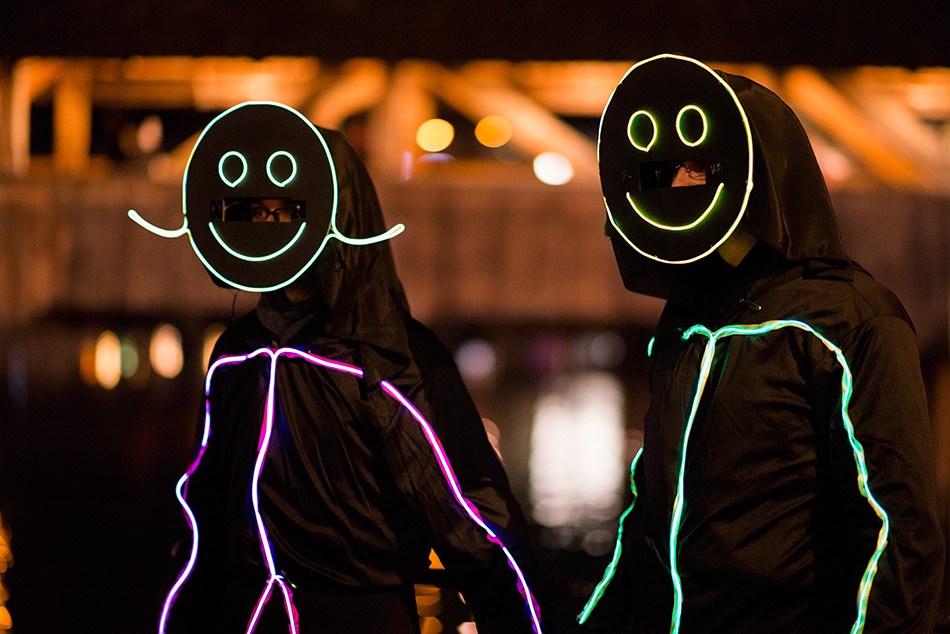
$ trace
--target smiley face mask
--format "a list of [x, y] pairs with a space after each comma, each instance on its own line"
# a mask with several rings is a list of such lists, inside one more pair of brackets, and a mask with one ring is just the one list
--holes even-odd
[[[741, 227], [782, 259], [802, 263], [809, 271], [850, 269], [850, 261], [845, 252], [826, 185], [803, 127], [791, 109], [774, 93], [747, 78], [716, 71], [694, 59], [665, 53], [638, 63], [629, 69], [609, 99], [601, 120], [598, 147], [601, 182], [607, 213], [606, 233], [610, 237], [626, 289], [683, 303], [692, 303], [696, 284], [705, 284], [722, 263], [714, 252]], [[695, 179], [689, 187], [673, 187], [673, 179], [681, 166], [704, 171], [705, 180]]]
[[[729, 237], [742, 220], [752, 188], [753, 166], [752, 135], [746, 113], [731, 87], [709, 67], [688, 58], [663, 54], [633, 66], [615, 90], [602, 117], [599, 138], [600, 175], [610, 223], [627, 244], [644, 257], [659, 262], [681, 265], [701, 259], [716, 249]], [[706, 170], [706, 183], [689, 187], [672, 187], [672, 181], [680, 165]]]
[[145, 228], [163, 237], [189, 236], [193, 249], [217, 284], [247, 291], [273, 291], [294, 282], [311, 267], [332, 239], [352, 245], [367, 245], [390, 238], [404, 230], [401, 224], [377, 236], [358, 238], [344, 236], [337, 227], [340, 192], [338, 170], [324, 134], [299, 113], [285, 105], [269, 102], [250, 102], [233, 107], [215, 118], [203, 131], [188, 162], [183, 183], [183, 227], [172, 231], [156, 228], [131, 209], [128, 216]]

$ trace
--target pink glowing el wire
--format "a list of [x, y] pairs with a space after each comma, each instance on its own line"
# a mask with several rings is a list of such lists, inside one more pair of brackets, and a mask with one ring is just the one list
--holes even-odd
[[[251, 487], [251, 496], [261, 549], [268, 571], [268, 578], [252, 613], [245, 634], [251, 634], [256, 627], [265, 606], [271, 597], [275, 584], [280, 588], [291, 634], [298, 633], [298, 618], [291, 588], [286, 580], [276, 569], [272, 549], [259, 507], [258, 485], [272, 433], [276, 398], [275, 393], [276, 367], [279, 356], [301, 358], [313, 364], [359, 377], [363, 377], [363, 370], [354, 366], [290, 348], [271, 349], [261, 348], [249, 354], [219, 358], [210, 366], [205, 383], [206, 405], [203, 434], [198, 454], [176, 486], [176, 494], [192, 534], [192, 546], [189, 559], [165, 599], [160, 617], [159, 634], [164, 634], [170, 612], [180, 590], [193, 571], [197, 557], [199, 538], [197, 521], [187, 501], [187, 481], [196, 470], [203, 456], [210, 437], [210, 401], [211, 379], [216, 369], [222, 366], [239, 364], [251, 358], [263, 355], [270, 356], [270, 374], [268, 390]], [[476, 506], [463, 495], [461, 487], [437, 434], [422, 414], [400, 391], [386, 380], [380, 384], [385, 392], [406, 408], [418, 423], [431, 447], [455, 500], [461, 505], [470, 519], [486, 532], [487, 539], [501, 548], [518, 580], [518, 590], [525, 599], [534, 632], [541, 634], [538, 605], [528, 586], [523, 573], [512, 554], [482, 518]]]

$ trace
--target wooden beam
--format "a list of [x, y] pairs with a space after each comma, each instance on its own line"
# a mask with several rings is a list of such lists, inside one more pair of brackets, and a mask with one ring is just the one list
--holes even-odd
[[89, 166], [92, 122], [92, 80], [88, 65], [82, 61], [74, 61], [66, 64], [63, 74], [59, 77], [54, 87], [53, 102], [53, 160], [54, 168], [57, 172], [79, 176], [85, 173]]
[[317, 97], [313, 105], [305, 113], [311, 121], [317, 125], [335, 129], [339, 128], [349, 116], [374, 107], [382, 101], [387, 87], [388, 79], [388, 72], [385, 64], [377, 60], [365, 59], [348, 61], [343, 67], [340, 79]]
[[783, 87], [793, 109], [809, 119], [829, 136], [863, 161], [876, 178], [887, 185], [902, 189], [931, 188], [921, 176], [921, 167], [904, 149], [869, 126], [866, 115], [836, 87], [815, 70], [807, 67], [797, 67], [787, 71], [783, 77]]
[[489, 115], [499, 115], [506, 118], [512, 125], [513, 131], [510, 143], [532, 158], [544, 152], [553, 151], [564, 155], [572, 164], [575, 174], [572, 183], [589, 185], [599, 183], [599, 176], [595, 142], [562, 121], [550, 111], [493, 74], [471, 72], [463, 76], [434, 64], [428, 64], [427, 69], [428, 89], [459, 112], [476, 122]]
[[370, 119], [368, 157], [370, 169], [374, 176], [397, 181], [407, 180], [411, 177], [415, 159], [421, 152], [415, 143], [416, 132], [421, 124], [436, 114], [436, 105], [432, 95], [426, 90], [427, 64], [415, 61], [404, 61], [395, 66], [388, 92]]

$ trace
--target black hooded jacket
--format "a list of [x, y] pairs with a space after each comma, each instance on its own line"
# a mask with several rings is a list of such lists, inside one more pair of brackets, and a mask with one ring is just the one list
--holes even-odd
[[[185, 567], [177, 598], [170, 595], [170, 632], [243, 632], [270, 578], [269, 553], [277, 574], [259, 631], [289, 631], [283, 595], [292, 592], [301, 632], [397, 632], [418, 630], [411, 590], [428, 568], [430, 548], [436, 550], [451, 584], [461, 591], [482, 632], [532, 632], [531, 610], [538, 611], [518, 567], [529, 564], [526, 523], [476, 409], [446, 349], [429, 330], [411, 318], [387, 242], [355, 247], [332, 240], [302, 283], [312, 285], [313, 295], [301, 302], [290, 302], [282, 290], [264, 294], [256, 310], [233, 323], [217, 342], [209, 375], [206, 424], [202, 426], [203, 446], [184, 491], [200, 535], [192, 571]], [[375, 191], [360, 158], [338, 133], [324, 130], [337, 171], [341, 191], [337, 225], [344, 236], [376, 236], [386, 230]], [[262, 523], [256, 522], [255, 494]], [[274, 412], [267, 437], [269, 411]]]
[[744, 78], [723, 74], [749, 115], [754, 147], [754, 184], [743, 227], [759, 241], [738, 267], [729, 266], [716, 253], [689, 265], [665, 265], [641, 258], [616, 235], [612, 241], [626, 288], [667, 298], [651, 353], [651, 403], [644, 422], [644, 445], [634, 468], [632, 507], [624, 517], [616, 558], [581, 616], [585, 632], [716, 634], [932, 633], [944, 569], [945, 546], [937, 517], [931, 432], [913, 326], [898, 300], [845, 255], [826, 187], [804, 131], [792, 111], [771, 92]]

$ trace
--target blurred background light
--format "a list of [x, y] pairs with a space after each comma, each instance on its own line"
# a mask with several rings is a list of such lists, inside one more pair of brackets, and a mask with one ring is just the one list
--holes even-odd
[[183, 365], [183, 355], [180, 331], [170, 324], [164, 324], [159, 326], [153, 331], [150, 345], [149, 356], [152, 366], [159, 375], [170, 379], [175, 377], [181, 372]]
[[496, 353], [491, 344], [482, 339], [474, 338], [463, 342], [458, 348], [455, 356], [456, 362], [463, 377], [468, 380], [484, 380], [493, 376], [496, 370]]
[[130, 378], [135, 374], [139, 366], [139, 355], [134, 341], [129, 337], [120, 337], [120, 372], [122, 378]]
[[550, 185], [562, 185], [568, 183], [574, 177], [574, 168], [568, 159], [563, 155], [557, 152], [549, 151], [540, 154], [536, 156], [533, 162], [534, 173], [539, 180]]
[[448, 147], [454, 139], [454, 127], [449, 122], [442, 119], [434, 118], [422, 123], [416, 132], [416, 142], [422, 149], [428, 152], [440, 152]]
[[155, 115], [151, 115], [144, 118], [138, 126], [136, 138], [138, 147], [141, 152], [145, 154], [151, 154], [160, 149], [163, 139], [164, 133], [161, 118]]
[[107, 389], [112, 389], [117, 385], [121, 377], [121, 369], [122, 363], [120, 342], [118, 337], [113, 331], [105, 331], [98, 337], [95, 348], [94, 371], [97, 383]]
[[562, 387], [544, 393], [536, 402], [530, 441], [529, 474], [531, 507], [534, 519], [543, 526], [568, 529], [580, 537], [606, 519], [615, 517], [620, 504], [624, 479], [624, 460], [625, 434], [623, 420], [624, 401], [622, 387], [618, 378], [603, 372], [592, 372], [565, 377]]
[[513, 131], [512, 124], [505, 118], [499, 115], [490, 115], [483, 118], [476, 124], [475, 133], [477, 140], [486, 147], [495, 148], [503, 146], [511, 139]]

